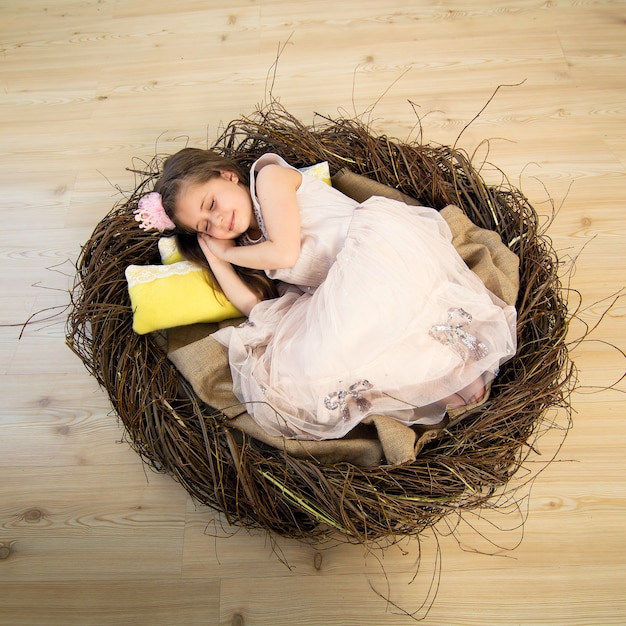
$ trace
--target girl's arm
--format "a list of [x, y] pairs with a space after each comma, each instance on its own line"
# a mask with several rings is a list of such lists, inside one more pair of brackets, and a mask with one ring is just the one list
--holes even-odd
[[224, 294], [233, 305], [245, 316], [249, 316], [252, 309], [260, 300], [241, 279], [230, 263], [219, 258], [213, 254], [207, 244], [208, 236], [200, 234], [198, 237], [199, 244], [206, 257], [212, 272], [216, 280]]
[[298, 171], [275, 164], [270, 164], [261, 169], [257, 176], [256, 189], [268, 237], [266, 241], [251, 246], [235, 246], [230, 242], [220, 241], [215, 247], [211, 241], [211, 248], [218, 257], [233, 264], [253, 269], [268, 270], [290, 268], [296, 263], [300, 253], [300, 221], [296, 193], [302, 179], [302, 175]]

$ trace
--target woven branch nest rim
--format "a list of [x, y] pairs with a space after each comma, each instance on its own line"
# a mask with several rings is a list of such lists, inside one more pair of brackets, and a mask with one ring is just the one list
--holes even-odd
[[525, 196], [504, 179], [500, 186], [487, 185], [465, 152], [455, 147], [403, 142], [374, 134], [360, 119], [320, 117], [321, 122], [307, 127], [275, 103], [250, 115], [230, 122], [211, 148], [248, 166], [264, 152], [276, 152], [296, 167], [327, 160], [333, 174], [344, 167], [395, 188], [438, 210], [451, 203], [461, 207], [475, 224], [498, 232], [503, 240], [520, 258], [520, 290], [518, 300], [518, 351], [514, 358], [503, 365], [487, 403], [431, 440], [412, 464], [361, 468], [345, 462], [323, 466], [313, 460], [295, 459], [230, 427], [226, 416], [205, 406], [168, 359], [156, 337], [135, 335], [124, 273], [127, 265], [159, 263], [156, 234], [139, 230], [132, 214], [140, 196], [150, 190], [162, 166], [163, 155], [158, 155], [138, 171], [136, 188], [112, 207], [83, 246], [78, 260], [66, 330], [67, 343], [108, 394], [133, 448], [153, 469], [171, 474], [197, 501], [223, 513], [229, 524], [269, 530], [284, 536], [310, 540], [338, 534], [347, 541], [362, 543], [421, 533], [449, 514], [493, 505], [493, 495], [508, 484], [533, 450], [538, 436], [553, 426], [547, 415], [553, 410], [564, 410], [569, 417], [569, 398], [576, 378], [565, 340], [568, 323], [567, 305], [558, 274], [560, 263], [548, 237], [540, 230], [538, 215]]

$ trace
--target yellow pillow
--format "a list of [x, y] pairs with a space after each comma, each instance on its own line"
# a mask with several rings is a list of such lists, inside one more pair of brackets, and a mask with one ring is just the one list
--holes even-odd
[[176, 237], [173, 236], [169, 237], [161, 237], [158, 242], [158, 247], [161, 260], [162, 263], [167, 265], [183, 261], [185, 260], [178, 248]]
[[299, 171], [310, 175], [321, 180], [330, 186], [332, 185], [330, 173], [329, 166], [328, 162], [321, 162], [307, 167], [299, 168]]
[[223, 294], [213, 289], [206, 279], [203, 270], [198, 266], [186, 260], [168, 265], [129, 266], [125, 271], [133, 314], [133, 330], [139, 334], [144, 334], [157, 330], [201, 322], [215, 322], [243, 316]]

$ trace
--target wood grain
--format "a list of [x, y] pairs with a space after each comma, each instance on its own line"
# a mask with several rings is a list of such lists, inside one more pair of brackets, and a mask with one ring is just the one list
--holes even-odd
[[[32, 0], [0, 5], [0, 287], [3, 295], [0, 316], [0, 625], [70, 624], [372, 625], [413, 623], [407, 612], [429, 624], [623, 624], [626, 613], [624, 402], [626, 188], [626, 8], [622, 0], [507, 1], [287, 2], [280, 0], [196, 1]], [[80, 246], [123, 191], [133, 188], [132, 162], [190, 145], [207, 146], [230, 119], [249, 113], [272, 94], [304, 122], [339, 112], [363, 116], [377, 133], [463, 147], [494, 185], [506, 177], [523, 191], [540, 212], [560, 258], [573, 319], [568, 337], [577, 368], [578, 388], [572, 397], [572, 429], [563, 412], [550, 413], [561, 428], [542, 437], [524, 469], [536, 477], [517, 491], [518, 505], [457, 520], [450, 516], [431, 533], [383, 550], [343, 544], [308, 545], [230, 527], [214, 513], [196, 504], [171, 477], [152, 472], [130, 448], [104, 394], [64, 343], [64, 313]], [[45, 308], [30, 326], [22, 323]]]

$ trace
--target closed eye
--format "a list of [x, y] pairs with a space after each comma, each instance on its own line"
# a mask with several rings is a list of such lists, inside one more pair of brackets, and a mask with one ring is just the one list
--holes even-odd
[[[198, 226], [197, 231], [200, 232], [208, 233], [210, 226], [209, 220], [203, 220]], [[200, 213], [203, 213], [207, 211], [206, 207], [207, 201], [207, 197], [205, 196], [201, 203], [200, 208]], [[215, 200], [216, 199], [212, 198], [208, 207], [208, 212], [212, 211], [215, 205]]]

